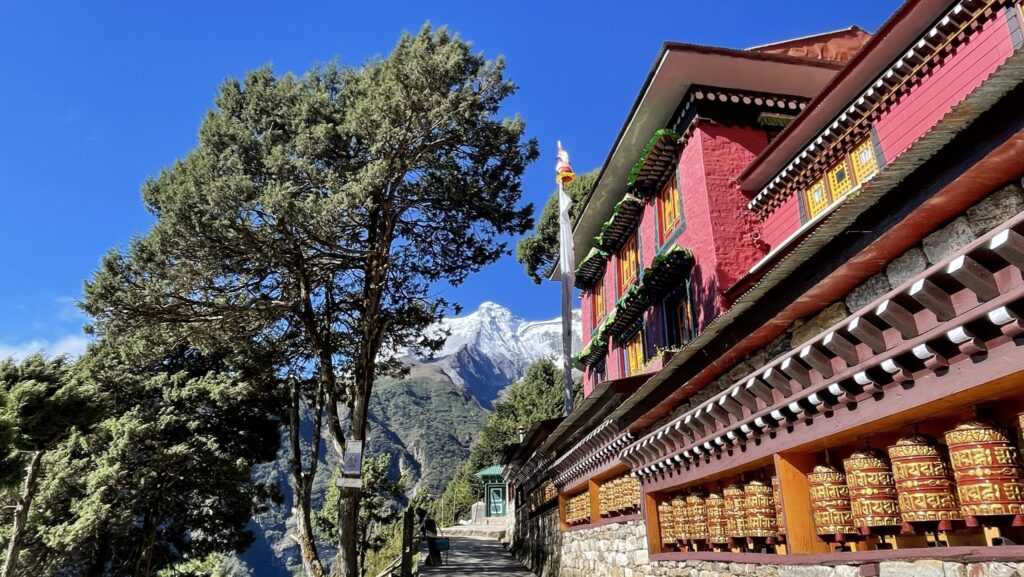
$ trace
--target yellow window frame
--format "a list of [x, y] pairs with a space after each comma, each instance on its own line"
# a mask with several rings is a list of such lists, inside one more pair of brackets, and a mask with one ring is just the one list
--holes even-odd
[[828, 171], [828, 183], [833, 201], [841, 197], [853, 187], [853, 175], [846, 157], [831, 167]]
[[634, 233], [620, 250], [618, 256], [619, 289], [623, 293], [636, 279], [639, 259], [637, 238]]
[[851, 154], [851, 159], [856, 177], [858, 182], [863, 182], [872, 177], [878, 171], [878, 164], [873, 145], [870, 138], [857, 145]]
[[626, 369], [627, 375], [636, 375], [642, 368], [644, 363], [643, 340], [643, 331], [640, 330], [626, 343], [626, 357], [627, 365]]
[[805, 191], [805, 198], [808, 218], [812, 218], [820, 213], [832, 203], [832, 198], [827, 189], [824, 180], [819, 180]]
[[602, 278], [593, 286], [591, 302], [593, 326], [596, 328], [605, 315], [605, 296], [604, 279]]
[[679, 224], [680, 220], [680, 193], [678, 183], [678, 175], [674, 174], [670, 180], [662, 190], [658, 197], [660, 239], [663, 243]]

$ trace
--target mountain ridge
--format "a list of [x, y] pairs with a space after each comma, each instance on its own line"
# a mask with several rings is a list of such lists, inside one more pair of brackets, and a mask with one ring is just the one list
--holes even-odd
[[[525, 320], [498, 303], [487, 301], [470, 314], [445, 319], [428, 329], [428, 334], [451, 333], [444, 347], [431, 358], [407, 356], [409, 372], [404, 378], [381, 378], [375, 383], [370, 408], [370, 425], [366, 450], [368, 456], [392, 454], [392, 475], [407, 474], [410, 481], [410, 494], [419, 489], [438, 496], [461, 463], [468, 457], [471, 444], [502, 392], [522, 377], [531, 364], [545, 357], [562, 363], [561, 318], [536, 321]], [[278, 461], [265, 467], [259, 474], [282, 485], [286, 502], [253, 519], [256, 543], [243, 557], [253, 570], [253, 577], [289, 577], [299, 562], [297, 548], [288, 536], [290, 524], [291, 489], [287, 484], [287, 455], [283, 450]], [[314, 503], [320, 504], [335, 463], [333, 453], [327, 450], [317, 476]], [[580, 349], [581, 312], [573, 310], [573, 352]], [[325, 558], [334, 552], [332, 548], [324, 547]]]

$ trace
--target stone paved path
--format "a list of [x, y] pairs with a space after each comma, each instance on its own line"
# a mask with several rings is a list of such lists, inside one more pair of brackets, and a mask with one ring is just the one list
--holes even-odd
[[448, 556], [448, 564], [443, 566], [420, 566], [420, 575], [442, 575], [456, 577], [530, 577], [534, 575], [524, 566], [512, 557], [500, 542], [494, 539], [466, 537], [451, 537], [451, 549]]

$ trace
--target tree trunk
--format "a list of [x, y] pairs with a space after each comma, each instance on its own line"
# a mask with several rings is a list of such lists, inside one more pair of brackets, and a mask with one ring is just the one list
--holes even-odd
[[151, 506], [145, 513], [142, 527], [143, 541], [141, 545], [141, 550], [136, 563], [136, 567], [134, 573], [135, 577], [149, 577], [151, 568], [152, 555], [156, 537], [156, 513]]
[[[298, 534], [292, 536], [299, 546], [303, 565], [307, 577], [328, 577], [319, 558], [318, 553], [314, 539], [310, 518], [301, 507], [297, 507], [294, 512], [298, 528]], [[310, 501], [308, 493], [305, 497], [306, 502]]]
[[303, 469], [301, 444], [301, 385], [294, 381], [291, 385], [291, 397], [289, 405], [289, 462], [295, 501], [293, 512], [297, 526], [292, 538], [299, 545], [301, 558], [307, 577], [327, 577], [319, 557], [310, 520], [312, 502], [311, 497], [312, 480], [315, 475], [318, 456], [320, 421], [322, 417], [322, 407], [318, 401], [314, 409], [314, 438], [312, 455], [309, 471]]
[[[337, 577], [359, 577], [358, 549], [358, 521], [361, 491], [352, 489], [342, 489], [339, 501], [338, 519], [339, 545], [338, 560], [334, 563], [333, 575]], [[356, 398], [352, 424], [348, 439], [353, 440], [363, 440], [365, 427], [365, 421], [363, 405], [367, 404], [367, 400], [361, 394]]]
[[14, 516], [11, 536], [9, 541], [5, 560], [0, 577], [15, 577], [17, 569], [17, 563], [26, 529], [30, 505], [36, 493], [43, 455], [45, 451], [38, 450], [33, 453], [26, 470], [26, 474], [23, 484], [22, 492], [17, 503]]

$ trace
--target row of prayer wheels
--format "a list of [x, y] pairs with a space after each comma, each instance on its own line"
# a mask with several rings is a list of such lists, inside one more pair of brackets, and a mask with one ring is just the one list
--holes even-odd
[[529, 498], [529, 511], [536, 512], [548, 503], [556, 499], [558, 495], [557, 489], [553, 482], [548, 480], [540, 487], [530, 493]]
[[570, 525], [576, 525], [591, 522], [591, 509], [590, 496], [588, 492], [584, 492], [569, 498], [566, 502], [566, 523]]
[[599, 487], [599, 512], [602, 517], [610, 517], [636, 513], [640, 511], [641, 497], [639, 479], [627, 474], [603, 483]]
[[859, 451], [843, 461], [844, 473], [830, 465], [818, 466], [808, 476], [815, 527], [818, 534], [827, 539], [843, 540], [848, 535], [893, 534], [909, 526], [918, 531], [951, 529], [951, 522], [966, 521], [972, 524], [1020, 523], [1018, 516], [1024, 514], [1024, 474], [1017, 449], [1004, 433], [992, 425], [973, 420], [961, 424], [944, 434], [948, 450], [948, 458], [936, 440], [925, 435], [915, 434], [900, 439], [885, 452], [872, 449]]
[[780, 537], [779, 522], [781, 508], [777, 507], [777, 482], [774, 487], [756, 479], [744, 484], [732, 483], [719, 490], [705, 491], [698, 489], [685, 494], [676, 495], [660, 503], [658, 507], [661, 540], [664, 545], [672, 546], [688, 543], [700, 544], [706, 543], [712, 546], [726, 545], [731, 540], [751, 538], [760, 539], [776, 539]]

